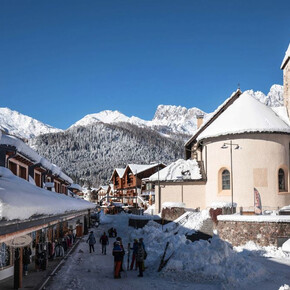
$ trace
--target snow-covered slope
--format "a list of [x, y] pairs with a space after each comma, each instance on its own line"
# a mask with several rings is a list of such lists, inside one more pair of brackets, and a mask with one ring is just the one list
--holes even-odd
[[19, 137], [28, 139], [37, 136], [41, 134], [50, 133], [54, 133], [62, 131], [61, 129], [54, 128], [28, 116], [22, 114], [16, 111], [14, 111], [8, 108], [0, 108], [0, 129], [1, 129], [10, 134], [15, 135]]
[[72, 128], [78, 126], [86, 126], [96, 122], [100, 122], [108, 124], [111, 124], [121, 122], [130, 123], [139, 126], [145, 126], [147, 122], [139, 118], [132, 116], [133, 117], [128, 117], [118, 111], [105, 110], [98, 113], [86, 115], [85, 117], [73, 124], [70, 128]]
[[71, 126], [70, 128], [78, 126], [87, 126], [91, 124], [96, 122], [100, 122], [104, 123], [111, 124], [122, 122], [129, 123], [135, 125], [139, 127], [148, 127], [162, 133], [171, 133], [192, 134], [196, 128], [196, 116], [200, 114], [205, 115], [207, 114], [196, 108], [187, 109], [187, 108], [179, 106], [163, 105], [159, 105], [155, 113], [153, 120], [149, 121], [144, 120], [134, 116], [128, 117], [118, 111], [114, 111], [106, 110], [99, 113], [86, 115], [86, 116]]

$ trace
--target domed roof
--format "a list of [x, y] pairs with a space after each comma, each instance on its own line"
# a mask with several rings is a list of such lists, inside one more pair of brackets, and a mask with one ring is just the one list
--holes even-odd
[[278, 114], [278, 112], [260, 102], [250, 95], [250, 94], [246, 92], [242, 94], [231, 104], [212, 122], [197, 135], [197, 140], [201, 140], [206, 138], [232, 134], [236, 134], [250, 132], [273, 132], [290, 133], [289, 122], [284, 118], [282, 119]]

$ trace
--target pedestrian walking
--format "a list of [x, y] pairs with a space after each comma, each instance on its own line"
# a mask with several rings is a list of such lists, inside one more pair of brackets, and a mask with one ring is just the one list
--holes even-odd
[[89, 245], [89, 250], [91, 254], [92, 250], [94, 253], [94, 245], [96, 242], [96, 241], [93, 231], [91, 231], [87, 240], [87, 242]]
[[144, 264], [144, 252], [145, 254], [144, 248], [142, 244], [139, 239], [138, 245], [136, 259], [139, 270], [139, 274], [138, 277], [143, 277], [143, 273], [144, 269], [143, 270]]
[[27, 276], [28, 274], [28, 265], [29, 265], [31, 261], [31, 257], [32, 253], [31, 248], [29, 246], [25, 246], [27, 247], [24, 247], [23, 252], [23, 265], [24, 275]]
[[100, 242], [102, 246], [102, 254], [106, 255], [106, 246], [109, 245], [109, 241], [108, 237], [105, 232], [104, 232], [100, 239]]
[[114, 278], [116, 279], [121, 278], [121, 277], [120, 273], [123, 256], [123, 251], [120, 244], [120, 241], [116, 241], [114, 244], [113, 252], [112, 253], [114, 257]]
[[131, 264], [130, 266], [130, 270], [133, 270], [135, 264], [135, 270], [137, 270], [137, 265], [136, 258], [138, 247], [138, 239], [134, 239], [133, 247], [131, 248], [133, 251]]

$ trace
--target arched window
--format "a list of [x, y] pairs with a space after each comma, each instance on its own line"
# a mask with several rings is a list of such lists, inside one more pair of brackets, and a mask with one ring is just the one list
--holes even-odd
[[229, 190], [230, 188], [230, 173], [229, 171], [225, 169], [224, 171], [223, 169], [222, 176], [222, 190]]
[[285, 174], [284, 170], [280, 168], [278, 172], [278, 177], [279, 191], [284, 191], [286, 190], [285, 181]]

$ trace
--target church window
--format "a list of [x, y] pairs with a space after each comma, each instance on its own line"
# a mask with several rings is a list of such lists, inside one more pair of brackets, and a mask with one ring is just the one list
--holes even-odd
[[230, 173], [226, 168], [224, 171], [223, 169], [222, 176], [222, 190], [229, 190], [230, 188]]
[[280, 168], [278, 172], [278, 177], [279, 191], [284, 191], [286, 190], [285, 181], [285, 174], [284, 170]]

